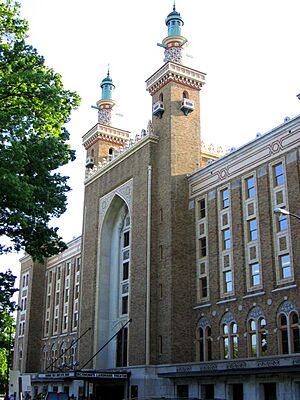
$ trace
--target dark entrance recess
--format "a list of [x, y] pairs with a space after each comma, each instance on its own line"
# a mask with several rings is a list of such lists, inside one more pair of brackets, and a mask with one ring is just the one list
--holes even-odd
[[264, 383], [264, 399], [267, 400], [276, 400], [276, 383]]
[[214, 398], [214, 385], [212, 384], [207, 384], [202, 386], [204, 386], [204, 399], [207, 400], [214, 400], [215, 396]]
[[179, 398], [183, 398], [187, 399], [189, 396], [189, 394], [188, 385], [177, 385], [177, 397]]
[[233, 400], [243, 400], [243, 384], [234, 384], [232, 385], [233, 387]]
[[125, 392], [124, 394], [125, 387], [122, 385], [104, 385], [96, 384], [94, 387], [94, 393], [95, 399], [100, 400], [121, 400], [125, 398]]

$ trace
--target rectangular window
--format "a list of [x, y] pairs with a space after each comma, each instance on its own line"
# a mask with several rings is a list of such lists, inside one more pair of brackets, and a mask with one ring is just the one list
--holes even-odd
[[207, 279], [207, 277], [203, 277], [199, 279], [199, 283], [200, 287], [199, 286], [200, 293], [200, 297], [202, 298], [206, 298], [208, 294]]
[[290, 255], [286, 254], [287, 255], [283, 255], [279, 256], [280, 268], [281, 275], [281, 279], [285, 279], [293, 277], [292, 276], [292, 272], [291, 268]]
[[283, 165], [284, 164], [280, 163], [274, 166], [274, 182], [275, 186], [279, 186], [284, 184], [284, 176]]
[[228, 228], [222, 231], [223, 246], [223, 250], [225, 250], [230, 249], [231, 245], [231, 238], [230, 229]]
[[199, 247], [200, 257], [205, 257], [207, 255], [206, 242], [206, 238], [203, 238], [199, 239]]
[[125, 262], [123, 265], [123, 280], [127, 280], [129, 277], [129, 262]]
[[60, 280], [61, 278], [61, 269], [62, 268], [58, 267], [57, 272], [57, 280]]
[[221, 191], [221, 208], [224, 209], [229, 207], [229, 191], [227, 188]]
[[73, 328], [77, 328], [78, 322], [78, 314], [77, 312], [73, 314]]
[[127, 314], [128, 314], [128, 296], [123, 296], [122, 299], [122, 315]]
[[123, 243], [123, 247], [128, 247], [129, 245], [129, 231], [125, 232], [124, 231]]
[[233, 290], [232, 273], [231, 271], [226, 271], [224, 274], [224, 292], [227, 293], [232, 292]]
[[249, 241], [252, 241], [257, 240], [257, 222], [255, 218], [248, 221], [248, 235]]
[[66, 304], [69, 300], [69, 288], [66, 288], [65, 291], [65, 297], [64, 301]]
[[246, 179], [246, 195], [247, 199], [254, 198], [255, 196], [255, 183], [254, 178], [253, 176]]
[[260, 264], [258, 263], [254, 263], [250, 265], [250, 271], [251, 277], [250, 275], [251, 282], [251, 286], [255, 286], [260, 285], [261, 281], [260, 272]]
[[71, 267], [71, 262], [67, 262], [66, 267], [66, 275], [70, 275]]
[[205, 199], [200, 199], [202, 200], [198, 201], [198, 213], [199, 219], [201, 219], [205, 218], [206, 214], [206, 210]]
[[75, 293], [74, 298], [77, 299], [78, 299], [79, 295], [79, 285], [76, 285], [75, 288]]
[[286, 215], [282, 215], [277, 218], [277, 224], [278, 232], [284, 231], [288, 229], [288, 222], [287, 217]]
[[67, 328], [67, 318], [66, 314], [63, 318], [63, 330], [66, 330]]
[[49, 334], [49, 320], [46, 321], [45, 333], [46, 335]]
[[58, 327], [58, 318], [55, 318], [54, 321], [54, 329], [53, 327], [55, 333], [56, 331], [57, 333]]

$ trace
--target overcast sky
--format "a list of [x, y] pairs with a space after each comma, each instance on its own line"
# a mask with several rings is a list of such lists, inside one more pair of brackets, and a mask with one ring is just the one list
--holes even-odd
[[[81, 143], [82, 135], [97, 123], [97, 111], [89, 107], [101, 98], [100, 82], [106, 75], [109, 63], [111, 76], [115, 84], [116, 113], [124, 115], [114, 117], [112, 125], [130, 131], [134, 135], [146, 127], [151, 115], [151, 98], [145, 89], [145, 80], [163, 65], [163, 49], [155, 44], [168, 35], [164, 20], [174, 5], [172, 0], [20, 0], [22, 16], [29, 21], [29, 41], [45, 58], [46, 64], [62, 75], [65, 88], [79, 92], [82, 99], [80, 108], [72, 114], [72, 119], [68, 126], [71, 137], [71, 143], [77, 154], [77, 160], [65, 168], [64, 173], [70, 176], [70, 184], [73, 189], [68, 201], [68, 210], [58, 222], [60, 233], [66, 241], [81, 234], [84, 167], [85, 153]], [[182, 61], [186, 65], [207, 73], [207, 83], [201, 92], [201, 119], [202, 139], [208, 143], [220, 144], [226, 148], [237, 147], [253, 139], [258, 132], [264, 133], [281, 124], [286, 116], [292, 117], [300, 114], [300, 102], [296, 96], [300, 91], [299, 23], [300, 0], [176, 0], [176, 7], [185, 22], [181, 33], [190, 41], [184, 53], [190, 55]], [[9, 257], [1, 256], [0, 269], [14, 265], [16, 272], [19, 256], [14, 255]]]

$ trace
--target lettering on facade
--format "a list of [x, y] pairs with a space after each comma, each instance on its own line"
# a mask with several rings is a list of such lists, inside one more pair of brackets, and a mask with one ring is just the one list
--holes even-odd
[[300, 358], [295, 358], [294, 360], [293, 358], [292, 364], [295, 365], [299, 365], [300, 363]]
[[117, 373], [100, 373], [94, 372], [96, 373], [86, 372], [81, 372], [76, 374], [77, 377], [82, 377], [95, 378], [99, 378], [122, 379], [127, 379], [127, 374]]

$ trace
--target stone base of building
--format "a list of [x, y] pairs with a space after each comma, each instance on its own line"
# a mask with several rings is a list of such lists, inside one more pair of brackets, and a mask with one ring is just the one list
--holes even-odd
[[[33, 399], [42, 397], [41, 394], [48, 391], [61, 392], [67, 392], [73, 400], [113, 400], [136, 399], [144, 400], [157, 399], [231, 400], [300, 400], [300, 366], [296, 365], [284, 366], [286, 360], [297, 361], [297, 358], [278, 358], [271, 358], [265, 361], [253, 360], [242, 360], [222, 362], [216, 362], [153, 366], [141, 366], [107, 370], [60, 372], [55, 372], [31, 375], [31, 395]], [[254, 362], [262, 364], [256, 368], [250, 368]]]

